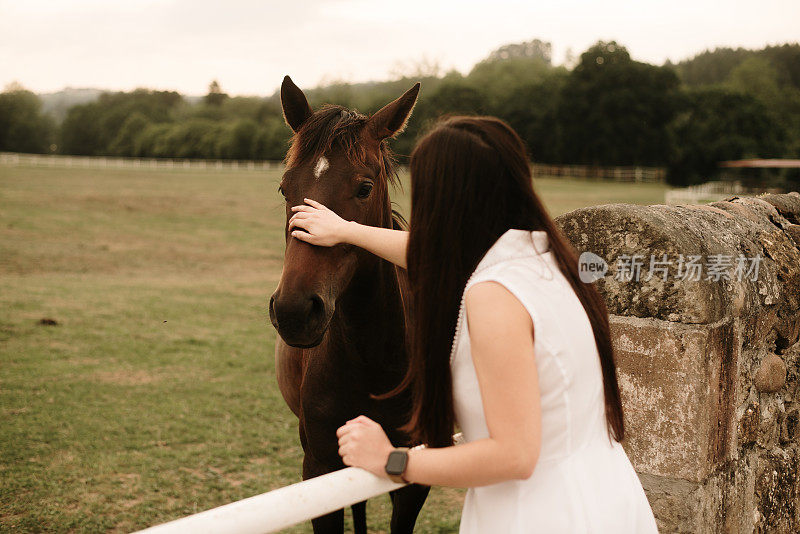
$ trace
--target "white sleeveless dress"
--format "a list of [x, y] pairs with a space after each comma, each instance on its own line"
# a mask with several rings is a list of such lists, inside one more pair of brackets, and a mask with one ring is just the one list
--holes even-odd
[[[657, 533], [655, 519], [641, 484], [622, 446], [609, 438], [606, 428], [602, 375], [599, 358], [590, 322], [577, 296], [555, 262], [546, 232], [511, 229], [502, 235], [481, 260], [465, 287], [465, 291], [474, 284], [491, 280], [502, 284], [519, 299], [531, 315], [534, 326], [534, 347], [541, 399], [542, 440], [540, 456], [531, 478], [468, 489], [460, 525], [460, 534], [511, 533], [591, 533], [638, 534]], [[478, 383], [471, 355], [466, 313], [462, 298], [451, 358], [456, 419], [467, 442], [489, 437]]]

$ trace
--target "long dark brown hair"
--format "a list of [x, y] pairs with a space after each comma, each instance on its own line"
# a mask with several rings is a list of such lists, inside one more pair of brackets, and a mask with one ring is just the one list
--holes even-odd
[[577, 253], [547, 212], [533, 188], [530, 163], [523, 142], [508, 124], [494, 117], [453, 116], [439, 121], [416, 145], [410, 161], [412, 206], [407, 258], [408, 272], [411, 289], [411, 322], [408, 329], [409, 367], [406, 377], [395, 391], [411, 387], [413, 403], [409, 421], [404, 428], [414, 439], [433, 447], [451, 445], [454, 428], [453, 394], [449, 359], [462, 293], [468, 279], [490, 247], [509, 229], [545, 230], [557, 263], [582, 303], [591, 323], [600, 356], [604, 387], [605, 410], [609, 435], [618, 441], [624, 438], [624, 422], [605, 302], [594, 286], [580, 281]]

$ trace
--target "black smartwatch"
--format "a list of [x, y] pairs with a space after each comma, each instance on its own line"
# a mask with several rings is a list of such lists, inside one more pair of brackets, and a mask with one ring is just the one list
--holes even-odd
[[409, 482], [402, 477], [406, 469], [408, 461], [408, 448], [404, 447], [400, 447], [393, 450], [389, 455], [385, 467], [385, 471], [392, 481], [402, 484], [408, 484]]

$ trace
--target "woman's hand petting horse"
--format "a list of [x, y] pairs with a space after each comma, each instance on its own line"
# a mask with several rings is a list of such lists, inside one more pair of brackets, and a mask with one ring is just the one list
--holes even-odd
[[348, 422], [336, 431], [339, 445], [339, 453], [345, 465], [361, 467], [380, 477], [389, 478], [385, 471], [385, 465], [393, 447], [380, 424], [362, 415]]
[[312, 199], [304, 198], [305, 204], [291, 207], [294, 214], [289, 221], [289, 230], [292, 237], [310, 244], [320, 246], [332, 246], [342, 243], [358, 246], [402, 268], [406, 268], [406, 254], [408, 242], [408, 231], [377, 227], [345, 220], [324, 205]]
[[323, 246], [333, 246], [347, 241], [348, 231], [354, 224], [343, 219], [324, 205], [311, 199], [305, 198], [306, 204], [290, 207], [294, 214], [289, 221], [288, 226], [291, 236], [314, 245]]

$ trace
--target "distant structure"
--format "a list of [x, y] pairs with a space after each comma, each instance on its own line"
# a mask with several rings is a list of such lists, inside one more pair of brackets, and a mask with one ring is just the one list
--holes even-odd
[[744, 159], [740, 160], [720, 161], [720, 167], [731, 168], [800, 168], [800, 159]]

